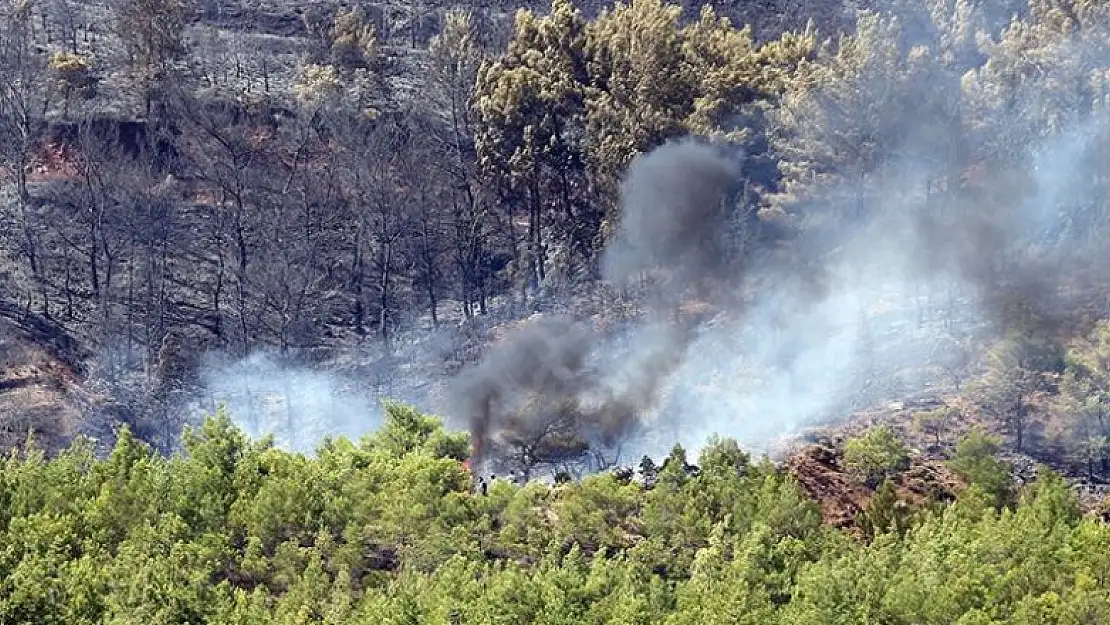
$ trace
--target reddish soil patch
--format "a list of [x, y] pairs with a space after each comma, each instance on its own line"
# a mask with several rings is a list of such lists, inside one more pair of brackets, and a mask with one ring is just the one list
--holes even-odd
[[[825, 445], [811, 445], [800, 450], [788, 459], [787, 466], [806, 493], [820, 504], [824, 522], [833, 526], [848, 529], [858, 529], [859, 514], [866, 510], [873, 494], [872, 490], [859, 483], [843, 469], [839, 450]], [[930, 501], [951, 501], [961, 487], [960, 481], [942, 462], [925, 458], [915, 458], [908, 470], [897, 476], [895, 486], [898, 499], [912, 508], [920, 507]]]
[[847, 528], [854, 526], [858, 514], [864, 510], [870, 497], [870, 491], [854, 482], [841, 468], [837, 451], [829, 447], [814, 445], [803, 449], [789, 459], [787, 465], [801, 486], [812, 498], [820, 503], [823, 518], [826, 523], [836, 527]]

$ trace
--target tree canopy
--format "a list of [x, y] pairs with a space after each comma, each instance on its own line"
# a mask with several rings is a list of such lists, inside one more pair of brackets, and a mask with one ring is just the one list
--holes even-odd
[[700, 472], [687, 473], [685, 452], [677, 448], [650, 485], [613, 472], [555, 485], [494, 480], [481, 495], [460, 460], [466, 456], [467, 436], [446, 432], [437, 420], [400, 405], [391, 405], [383, 429], [356, 442], [340, 438], [322, 442], [313, 458], [278, 450], [269, 440], [249, 441], [221, 411], [184, 437], [185, 452], [170, 458], [158, 455], [124, 430], [110, 456], [97, 460], [82, 442], [49, 460], [32, 443], [0, 464], [0, 618], [5, 622], [66, 623], [692, 623], [1072, 623], [1110, 615], [1105, 555], [1109, 527], [1081, 516], [1065, 482], [1047, 471], [1015, 501], [995, 503], [983, 496], [984, 479], [1005, 474], [1006, 468], [992, 465], [979, 438], [960, 447], [958, 469], [971, 477], [972, 486], [949, 507], [917, 509], [884, 530], [874, 505], [875, 535], [864, 541], [822, 524], [817, 502], [809, 499], [789, 474], [765, 461], [755, 463], [730, 440], [713, 439], [703, 453]]

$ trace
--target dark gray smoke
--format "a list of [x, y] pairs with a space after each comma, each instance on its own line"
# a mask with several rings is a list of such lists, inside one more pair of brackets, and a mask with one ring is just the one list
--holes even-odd
[[489, 350], [478, 364], [463, 371], [452, 386], [450, 400], [459, 416], [470, 424], [477, 464], [497, 446], [501, 455], [516, 449], [525, 465], [557, 460], [562, 454], [573, 455], [591, 447], [612, 447], [635, 428], [638, 418], [658, 402], [665, 382], [684, 358], [685, 349], [693, 337], [693, 323], [680, 321], [677, 307], [686, 290], [720, 274], [722, 237], [728, 215], [727, 198], [740, 173], [739, 164], [709, 144], [686, 139], [664, 145], [634, 160], [621, 187], [621, 220], [613, 243], [603, 253], [603, 275], [618, 286], [650, 272], [660, 273], [642, 302], [654, 318], [649, 325], [631, 330], [633, 347], [623, 351], [618, 359], [604, 360], [611, 345], [590, 328], [566, 318], [542, 318], [523, 327]]
[[620, 284], [653, 270], [661, 270], [671, 287], [664, 289], [671, 294], [719, 273], [724, 256], [722, 246], [728, 212], [727, 192], [739, 181], [740, 164], [707, 144], [689, 138], [666, 144], [633, 160], [621, 187], [620, 222], [613, 241], [604, 251], [602, 257], [602, 273], [607, 281]]
[[541, 438], [547, 422], [566, 417], [560, 411], [581, 391], [586, 380], [583, 374], [586, 360], [592, 345], [591, 332], [567, 317], [539, 318], [518, 329], [505, 340], [487, 351], [482, 360], [459, 375], [449, 392], [449, 397], [456, 410], [469, 421], [474, 444], [475, 461], [480, 462], [491, 434], [511, 427], [517, 443], [523, 444], [526, 440]]

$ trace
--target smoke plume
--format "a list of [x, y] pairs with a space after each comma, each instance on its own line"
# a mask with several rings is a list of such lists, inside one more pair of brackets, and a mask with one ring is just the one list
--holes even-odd
[[[1051, 338], [1083, 321], [1093, 286], [1107, 278], [1108, 249], [1090, 173], [1105, 120], [1099, 114], [988, 169], [967, 172], [961, 191], [932, 196], [928, 182], [943, 176], [917, 146], [908, 146], [886, 182], [865, 187], [845, 182], [798, 210], [804, 224], [792, 241], [775, 241], [784, 254], [747, 253], [744, 267], [731, 260], [722, 237], [730, 224], [729, 192], [740, 183], [740, 166], [715, 147], [689, 140], [667, 144], [634, 160], [621, 188], [621, 219], [611, 245], [603, 252], [603, 276], [614, 285], [649, 284], [638, 292], [646, 318], [597, 340], [576, 379], [552, 400], [530, 403], [531, 414], [473, 419], [476, 441], [497, 437], [524, 421], [534, 433], [563, 414], [556, 408], [572, 403], [580, 419], [573, 423], [584, 444], [601, 447], [623, 444], [626, 454], [664, 454], [675, 441], [696, 449], [712, 434], [739, 438], [749, 447], [765, 446], [802, 426], [828, 422], [883, 401], [920, 396], [969, 374], [970, 343], [1016, 328]], [[719, 305], [709, 320], [679, 312], [692, 298]], [[603, 443], [585, 435], [593, 423], [619, 423]], [[835, 198], [850, 197], [850, 213]]]
[[729, 189], [739, 181], [740, 163], [704, 143], [686, 139], [668, 143], [633, 160], [621, 187], [620, 222], [613, 241], [602, 253], [602, 274], [607, 281], [619, 285], [652, 270], [661, 270], [666, 274], [667, 294], [676, 295], [688, 285], [717, 274], [723, 264], [722, 237], [727, 216], [725, 200]]
[[469, 419], [476, 459], [480, 459], [491, 430], [503, 428], [512, 423], [521, 442], [541, 437], [547, 424], [537, 422], [540, 418], [537, 404], [548, 407], [548, 418], [557, 419], [556, 411], [580, 392], [586, 380], [582, 373], [591, 344], [589, 331], [567, 318], [541, 318], [525, 325], [502, 343], [489, 350], [478, 364], [462, 372], [451, 389], [450, 395], [455, 405]]
[[693, 324], [672, 320], [684, 290], [716, 275], [721, 265], [721, 239], [727, 215], [725, 200], [740, 171], [739, 164], [711, 145], [687, 139], [666, 144], [633, 160], [621, 187], [621, 218], [613, 243], [602, 253], [603, 276], [619, 287], [652, 271], [661, 272], [643, 302], [654, 318], [650, 324], [632, 329], [634, 348], [621, 353], [617, 361], [599, 362], [611, 348], [612, 337], [601, 337], [585, 324], [565, 318], [534, 320], [488, 351], [483, 360], [460, 375], [452, 388], [453, 405], [470, 424], [477, 463], [493, 444], [524, 450], [526, 464], [556, 460], [561, 452], [570, 455], [590, 447], [611, 447], [632, 432], [639, 418], [658, 402], [664, 382], [681, 362], [692, 335]]
[[[807, 424], [828, 422], [879, 402], [939, 394], [971, 372], [967, 364], [987, 339], [1012, 327], [1053, 336], [1088, 315], [1106, 315], [1107, 302], [1092, 302], [1092, 293], [1104, 292], [1110, 258], [1104, 204], [1106, 112], [1080, 114], [1051, 81], [1023, 84], [1004, 108], [993, 100], [1000, 88], [975, 41], [947, 40], [938, 23], [905, 36], [906, 60], [896, 46], [864, 41], [877, 49], [859, 69], [805, 102], [782, 102], [796, 121], [789, 131], [803, 136], [795, 144], [774, 147], [770, 156], [807, 173], [797, 189], [765, 180], [764, 197], [785, 196], [780, 239], [746, 236], [767, 225], [750, 218], [767, 204], [754, 205], [744, 186], [748, 161], [724, 147], [690, 139], [672, 141], [633, 160], [620, 187], [619, 220], [601, 257], [602, 276], [644, 314], [633, 322], [539, 316], [488, 347], [479, 360], [448, 381], [440, 412], [471, 429], [477, 461], [507, 456], [526, 465], [558, 462], [589, 450], [621, 448], [624, 461], [665, 453], [676, 440], [695, 450], [712, 434], [735, 437], [756, 448]], [[1059, 49], [1039, 50], [1047, 65], [1105, 67], [1105, 61], [1071, 41]], [[230, 396], [243, 376], [264, 385], [282, 377], [221, 368], [207, 377], [219, 396]], [[359, 413], [377, 414], [376, 406], [355, 404], [351, 416], [338, 419], [361, 432], [367, 428]], [[971, 25], [997, 36], [1010, 21], [986, 14]], [[983, 103], [992, 122], [974, 128], [960, 117]], [[898, 96], [898, 72], [913, 75], [913, 86]], [[432, 370], [413, 367], [399, 372], [417, 379]], [[425, 409], [432, 392], [411, 395]], [[325, 398], [342, 386], [320, 382]], [[857, 94], [894, 94], [862, 102]], [[1043, 121], [1050, 104], [1059, 119]]]

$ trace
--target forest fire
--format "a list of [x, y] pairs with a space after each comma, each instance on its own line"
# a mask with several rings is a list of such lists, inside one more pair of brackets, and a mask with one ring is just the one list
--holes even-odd
[[[711, 144], [691, 139], [669, 143], [635, 159], [621, 188], [622, 219], [616, 236], [603, 252], [604, 280], [618, 288], [650, 272], [661, 271], [668, 277], [640, 298], [647, 317], [622, 330], [623, 337], [598, 332], [589, 322], [568, 316], [541, 316], [520, 327], [486, 352], [482, 360], [462, 372], [452, 386], [453, 404], [470, 426], [475, 464], [481, 465], [487, 456], [496, 456], [527, 472], [536, 466], [577, 462], [592, 452], [617, 445], [634, 431], [641, 418], [659, 401], [662, 387], [684, 359], [699, 313], [710, 308], [705, 302], [676, 312], [674, 304], [685, 300], [688, 287], [720, 272], [719, 235], [725, 230], [723, 206], [740, 172], [736, 157]], [[615, 344], [623, 338], [631, 345], [616, 358]]]

